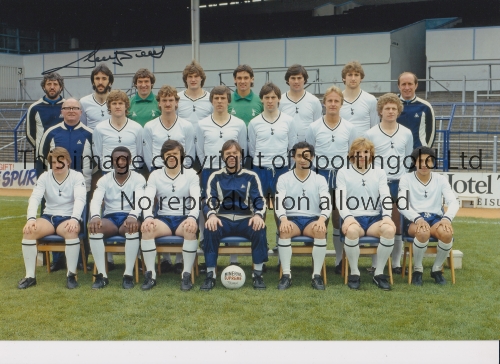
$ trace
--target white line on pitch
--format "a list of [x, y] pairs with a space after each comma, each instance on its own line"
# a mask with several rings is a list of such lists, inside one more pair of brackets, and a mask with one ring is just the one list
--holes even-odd
[[13, 216], [1, 217], [0, 220], [4, 220], [16, 218], [25, 217], [25, 215], [21, 215], [17, 216]]

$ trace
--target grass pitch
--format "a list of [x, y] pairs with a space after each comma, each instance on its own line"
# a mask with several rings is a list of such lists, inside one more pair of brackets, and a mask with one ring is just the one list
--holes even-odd
[[[268, 288], [264, 291], [254, 291], [251, 285], [251, 257], [239, 257], [248, 279], [242, 289], [226, 290], [219, 281], [211, 292], [198, 291], [204, 276], [197, 277], [194, 289], [188, 293], [179, 291], [180, 277], [171, 273], [158, 276], [157, 287], [147, 292], [142, 292], [138, 284], [133, 290], [124, 291], [120, 286], [124, 267], [122, 255], [115, 258], [118, 268], [109, 274], [110, 285], [101, 291], [91, 291], [92, 274], [79, 274], [80, 288], [71, 291], [65, 288], [65, 271], [48, 274], [45, 267], [36, 267], [38, 286], [25, 290], [17, 290], [17, 283], [25, 274], [21, 248], [22, 231], [25, 221], [27, 197], [0, 197], [0, 212], [2, 269], [0, 273], [0, 296], [1, 340], [478, 340], [500, 340], [500, 299], [497, 245], [500, 240], [500, 223], [496, 220], [455, 218], [455, 247], [464, 253], [463, 269], [456, 271], [457, 284], [452, 286], [449, 269], [444, 271], [449, 284], [445, 286], [437, 286], [429, 276], [433, 259], [424, 259], [424, 287], [411, 287], [398, 275], [391, 292], [383, 292], [373, 285], [365, 269], [372, 262], [366, 258], [360, 259], [362, 285], [360, 291], [351, 291], [343, 283], [340, 276], [333, 274], [334, 258], [327, 258], [328, 282], [326, 292], [314, 291], [311, 287], [311, 258], [292, 258], [293, 286], [287, 291], [277, 291], [278, 274], [275, 270], [277, 258], [271, 257], [264, 277]], [[268, 213], [268, 234], [270, 246], [274, 245], [274, 222]], [[219, 273], [228, 262], [228, 257], [219, 257]], [[328, 249], [332, 248], [330, 231]]]

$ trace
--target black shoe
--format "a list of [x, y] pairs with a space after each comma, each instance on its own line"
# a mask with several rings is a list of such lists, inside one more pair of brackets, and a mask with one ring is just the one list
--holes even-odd
[[279, 282], [278, 287], [279, 290], [285, 290], [289, 288], [292, 284], [292, 282], [290, 274], [283, 274], [282, 277]]
[[387, 280], [387, 276], [382, 274], [380, 274], [378, 275], [373, 277], [373, 281], [380, 289], [388, 291], [388, 290], [392, 290], [391, 289], [389, 282]]
[[74, 289], [78, 287], [78, 284], [76, 280], [76, 274], [69, 272], [69, 274], [67, 277], [67, 288], [70, 289]]
[[51, 267], [50, 265], [50, 270], [51, 272], [55, 272], [61, 270], [65, 268], [65, 263], [64, 259], [61, 258], [60, 260], [56, 262], [52, 262]]
[[108, 278], [103, 277], [102, 273], [100, 273], [95, 275], [94, 274], [95, 280], [95, 281], [92, 286], [92, 289], [97, 290], [97, 289], [101, 289], [108, 285], [109, 283], [109, 282]]
[[152, 271], [147, 271], [145, 274], [145, 278], [143, 283], [141, 287], [142, 290], [149, 290], [153, 288], [156, 284], [156, 280], [154, 279], [152, 279]]
[[338, 264], [336, 267], [335, 265], [334, 272], [334, 273], [338, 275], [342, 274], [342, 263]]
[[392, 273], [394, 274], [401, 275], [402, 273], [402, 267], [393, 267], [392, 269]]
[[25, 289], [36, 285], [36, 278], [26, 277], [28, 278], [23, 278], [22, 280], [18, 282], [18, 289]]
[[180, 289], [183, 291], [187, 291], [191, 290], [193, 286], [191, 280], [191, 273], [187, 272], [184, 272], [182, 276]]
[[134, 286], [133, 277], [129, 275], [124, 275], [122, 285], [123, 289], [130, 289], [134, 288]]
[[183, 271], [183, 263], [179, 262], [180, 263], [175, 263], [174, 268], [173, 268], [175, 273], [177, 274], [181, 274]]
[[422, 276], [423, 276], [422, 272], [416, 271], [414, 271], [412, 275], [412, 282], [411, 280], [412, 285], [418, 286], [422, 286], [423, 284]]
[[163, 261], [162, 263], [161, 261], [161, 273], [166, 273], [171, 272], [173, 268], [171, 262], [167, 261]]
[[115, 265], [114, 262], [109, 262], [108, 260], [108, 272], [111, 271], [115, 269]]
[[349, 275], [348, 278], [348, 287], [351, 289], [355, 290], [359, 290], [360, 286], [360, 276], [358, 275]]
[[[84, 268], [83, 263], [78, 263], [77, 268], [77, 270], [84, 271]], [[87, 271], [91, 271], [92, 269], [93, 268], [87, 265]]]
[[198, 266], [199, 274], [206, 274], [207, 272], [207, 268], [205, 263], [200, 263]]
[[442, 275], [442, 273], [439, 269], [439, 271], [431, 272], [431, 277], [434, 278], [436, 284], [445, 285], [446, 283], [446, 281]]
[[216, 283], [216, 279], [212, 277], [214, 276], [213, 272], [208, 272], [206, 276], [206, 278], [204, 282], [200, 287], [200, 290], [206, 291], [210, 291], [215, 285]]
[[266, 289], [266, 286], [263, 279], [262, 275], [263, 271], [254, 270], [253, 273], [253, 288], [256, 289], [261, 290]]
[[325, 290], [325, 287], [324, 282], [321, 276], [316, 274], [312, 279], [311, 284], [314, 289], [319, 290]]

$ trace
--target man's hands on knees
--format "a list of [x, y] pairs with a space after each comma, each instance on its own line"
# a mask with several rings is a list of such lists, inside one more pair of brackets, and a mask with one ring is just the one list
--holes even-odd
[[129, 215], [125, 221], [124, 225], [127, 230], [125, 231], [129, 234], [133, 234], [138, 232], [139, 228], [139, 224], [137, 219]]
[[386, 216], [384, 216], [380, 222], [379, 225], [379, 227], [381, 227], [386, 224], [390, 226], [396, 230], [396, 227], [394, 223], [390, 217]]
[[350, 216], [344, 220], [342, 227], [342, 231], [345, 236], [349, 227], [349, 226], [354, 224], [360, 228], [361, 228], [360, 224], [358, 222], [354, 217]]
[[197, 231], [198, 227], [197, 222], [194, 218], [190, 217], [188, 217], [183, 223], [182, 225], [184, 229], [185, 232], [195, 234]]
[[265, 223], [261, 216], [259, 214], [255, 214], [249, 221], [249, 226], [252, 226], [253, 230], [256, 231], [263, 229], [265, 227]]
[[71, 218], [65, 222], [65, 224], [63, 228], [68, 232], [70, 233], [79, 231], [79, 222], [73, 218]]
[[293, 224], [285, 217], [284, 217], [280, 219], [280, 226], [279, 231], [286, 234], [291, 233], [293, 229]]
[[145, 233], [146, 232], [151, 232], [156, 228], [156, 224], [155, 220], [151, 217], [147, 217], [149, 218], [146, 218], [141, 226], [141, 232]]
[[206, 228], [211, 231], [216, 231], [218, 227], [219, 226], [223, 226], [221, 221], [215, 214], [211, 214], [213, 215], [210, 215], [205, 224], [205, 228]]
[[441, 227], [442, 227], [444, 231], [449, 233], [452, 234], [453, 234], [453, 228], [451, 222], [446, 218], [442, 218], [440, 222], [439, 221], [438, 230], [440, 226]]
[[27, 221], [23, 229], [23, 234], [30, 234], [35, 232], [37, 228], [36, 220], [32, 219], [31, 219]]
[[95, 217], [91, 219], [92, 220], [88, 223], [88, 227], [90, 234], [95, 234], [99, 232], [102, 227], [102, 221], [100, 217]]
[[430, 231], [430, 227], [428, 223], [426, 222], [424, 218], [420, 218], [415, 222], [416, 228], [415, 233], [423, 232], [427, 232]]
[[312, 228], [313, 231], [326, 233], [326, 229], [325, 220], [326, 220], [323, 216], [319, 216], [321, 217], [316, 221], [313, 223]]

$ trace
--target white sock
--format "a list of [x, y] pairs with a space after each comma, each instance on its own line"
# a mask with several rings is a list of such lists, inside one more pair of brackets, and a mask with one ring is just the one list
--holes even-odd
[[103, 233], [97, 233], [95, 234], [90, 234], [89, 236], [90, 246], [94, 260], [97, 270], [97, 272], [103, 274], [103, 277], [107, 277], [105, 262], [105, 249], [103, 239]]
[[282, 269], [283, 274], [290, 274], [291, 276], [291, 262], [292, 252], [291, 243], [291, 239], [281, 239], [281, 237], [278, 241], [278, 246], [279, 258], [281, 263]]
[[402, 235], [395, 235], [394, 242], [394, 246], [392, 254], [392, 268], [401, 267], [401, 258], [403, 247]]
[[186, 272], [191, 273], [193, 265], [195, 261], [198, 245], [198, 241], [196, 240], [184, 240], [183, 246], [182, 257], [184, 261], [183, 269], [182, 273]]
[[207, 267], [207, 275], [210, 272], [214, 273], [213, 274], [213, 278], [217, 278], [216, 277], [215, 267]]
[[425, 241], [427, 242], [422, 243], [415, 238], [414, 237], [413, 248], [413, 249], [414, 271], [423, 272], [423, 263], [422, 265], [423, 258], [428, 246], [429, 240]]
[[327, 246], [326, 239], [314, 239], [314, 243], [312, 251], [313, 265], [313, 274], [312, 278], [314, 278], [314, 275], [321, 275], [321, 272], [323, 265], [326, 253], [326, 248]]
[[360, 275], [358, 266], [358, 262], [360, 254], [359, 242], [359, 238], [351, 240], [346, 237], [345, 238], [344, 248], [347, 259], [348, 259], [351, 272], [351, 275]]
[[180, 263], [182, 263], [183, 259], [183, 257], [182, 253], [177, 253], [176, 256], [175, 260], [175, 264]]
[[437, 252], [435, 261], [433, 266], [432, 269], [433, 273], [435, 271], [441, 270], [441, 268], [444, 262], [448, 256], [449, 252], [452, 248], [453, 244], [453, 238], [449, 244], [444, 243], [440, 240], [438, 240]]
[[141, 249], [143, 253], [144, 261], [146, 268], [147, 271], [151, 271], [152, 273], [152, 279], [156, 279], [155, 263], [156, 253], [156, 248], [154, 239], [142, 239], [141, 242]]
[[108, 251], [107, 256], [107, 261], [111, 263], [114, 263], [113, 253], [109, 253]]
[[231, 254], [230, 257], [230, 263], [238, 263], [238, 255], [236, 254]]
[[375, 276], [383, 274], [386, 263], [390, 256], [393, 250], [394, 246], [394, 239], [388, 239], [380, 236], [380, 243], [377, 249], [377, 262], [376, 269], [374, 275]]
[[342, 257], [343, 245], [340, 239], [340, 231], [341, 230], [333, 228], [333, 243], [336, 254], [336, 259], [335, 266], [338, 266], [342, 261]]
[[257, 271], [262, 271], [263, 269], [263, 264], [265, 263], [261, 263], [259, 264], [254, 264], [254, 268], [253, 269]]
[[68, 271], [69, 275], [69, 272], [76, 273], [78, 261], [80, 250], [80, 240], [77, 238], [73, 239], [66, 239], [65, 242], [65, 253]]
[[36, 240], [22, 239], [22, 251], [25, 265], [26, 273], [26, 278], [35, 278], [35, 273], [36, 261], [37, 253]]
[[125, 233], [126, 240], [125, 247], [125, 270], [124, 275], [133, 276], [133, 270], [135, 262], [139, 248], [140, 243], [139, 238], [139, 232], [131, 234]]

